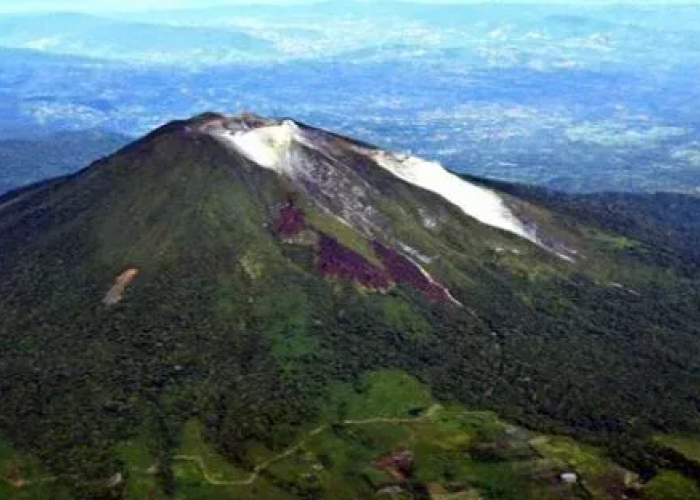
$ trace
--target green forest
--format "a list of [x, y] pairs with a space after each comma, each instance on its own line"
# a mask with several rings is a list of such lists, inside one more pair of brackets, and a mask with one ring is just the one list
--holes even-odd
[[[427, 267], [460, 303], [434, 301], [403, 281], [373, 289], [356, 280], [319, 274], [319, 234], [331, 235], [354, 261], [377, 266], [381, 255], [359, 235], [339, 225], [270, 172], [255, 167], [204, 137], [182, 137], [176, 123], [75, 175], [19, 190], [0, 198], [0, 495], [4, 498], [367, 498], [381, 491], [396, 498], [538, 499], [543, 498], [699, 498], [700, 362], [699, 258], [691, 234], [699, 212], [673, 220], [662, 196], [629, 201], [615, 196], [577, 197], [497, 186], [548, 237], [577, 250], [573, 263], [513, 235], [479, 224], [439, 198], [373, 171], [362, 172], [383, 197], [375, 202], [393, 229], [384, 246], [400, 241], [436, 258]], [[300, 238], [280, 238], [274, 223], [288, 198], [296, 198], [308, 225]], [[128, 269], [139, 270], [114, 305], [102, 300], [115, 282]], [[434, 228], [420, 224], [427, 205], [440, 223]], [[678, 199], [677, 209], [696, 206], [697, 200]], [[578, 476], [570, 486], [560, 480], [567, 471]]]

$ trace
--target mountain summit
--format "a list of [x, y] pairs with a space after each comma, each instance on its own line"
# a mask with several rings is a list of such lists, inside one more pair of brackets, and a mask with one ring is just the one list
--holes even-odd
[[302, 191], [307, 196], [319, 190], [325, 200], [335, 200], [336, 210], [328, 206], [323, 207], [352, 225], [359, 231], [369, 236], [376, 230], [381, 234], [380, 222], [371, 218], [378, 211], [370, 202], [371, 197], [378, 194], [366, 177], [372, 175], [371, 166], [376, 165], [409, 183], [438, 194], [461, 209], [468, 215], [482, 222], [532, 240], [538, 240], [512, 212], [498, 195], [452, 175], [439, 165], [408, 156], [400, 156], [320, 131], [301, 126], [290, 119], [279, 122], [243, 118], [231, 120], [213, 120], [200, 127], [256, 164], [274, 171], [290, 180], [294, 188]]
[[[523, 188], [455, 175], [438, 164], [395, 153], [295, 121], [209, 113], [169, 124], [78, 173], [14, 191], [0, 198], [0, 438], [14, 458], [1, 470], [13, 495], [28, 487], [44, 498], [122, 498], [368, 498], [388, 487], [412, 499], [441, 488], [491, 498], [580, 498], [581, 490], [555, 488], [542, 477], [566, 473], [568, 483], [583, 474], [593, 498], [616, 498], [613, 492], [633, 488], [619, 467], [569, 470], [573, 465], [554, 461], [543, 475], [504, 465], [499, 473], [514, 485], [495, 496], [484, 463], [531, 459], [540, 468], [553, 451], [528, 432], [559, 432], [602, 445], [629, 469], [675, 467], [651, 437], [697, 430], [700, 400], [698, 274], [690, 260], [648, 219], [644, 231], [608, 206], [605, 219], [596, 215], [597, 202], [538, 195]], [[512, 427], [466, 411], [486, 409], [535, 431]]]

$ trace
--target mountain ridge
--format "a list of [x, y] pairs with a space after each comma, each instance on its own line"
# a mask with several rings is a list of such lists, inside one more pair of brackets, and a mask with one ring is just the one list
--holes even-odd
[[[410, 183], [378, 164], [368, 147], [307, 126], [247, 115], [232, 117], [210, 113], [164, 126], [76, 174], [21, 189], [0, 198], [0, 432], [16, 448], [37, 457], [60, 480], [55, 484], [77, 498], [120, 497], [124, 484], [104, 481], [127, 469], [117, 451], [126, 442], [143, 439], [158, 466], [156, 490], [181, 495], [189, 487], [173, 457], [195, 455], [178, 451], [194, 421], [206, 442], [229, 463], [248, 471], [257, 468], [262, 447], [273, 457], [293, 448], [299, 436], [329, 422], [324, 415], [332, 400], [342, 407], [361, 393], [365, 378], [394, 369], [423, 383], [441, 403], [497, 411], [505, 418], [544, 432], [568, 434], [605, 447], [624, 466], [637, 471], [676, 467], [649, 439], [653, 434], [695, 432], [698, 422], [698, 291], [688, 275], [649, 243], [606, 230], [537, 199], [490, 188], [517, 219], [536, 226], [541, 246], [514, 232], [482, 223], [439, 194]], [[333, 494], [336, 480], [322, 475], [309, 488], [274, 468], [264, 479], [274, 485], [277, 498]], [[373, 495], [380, 487], [355, 470], [343, 495]], [[531, 478], [503, 498], [539, 498], [541, 484]], [[407, 388], [397, 382], [378, 399], [387, 406]], [[549, 248], [556, 244], [576, 252], [566, 261]], [[453, 449], [476, 458], [485, 452], [463, 444]], [[248, 145], [269, 148], [258, 165]], [[375, 459], [397, 450], [377, 447]], [[442, 472], [433, 480], [449, 484], [449, 473]]]

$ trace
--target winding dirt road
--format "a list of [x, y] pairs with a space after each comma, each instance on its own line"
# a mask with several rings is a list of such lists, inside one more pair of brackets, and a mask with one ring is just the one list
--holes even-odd
[[[228, 481], [220, 480], [215, 478], [210, 475], [207, 469], [206, 464], [201, 456], [185, 455], [177, 455], [173, 457], [174, 460], [187, 461], [192, 462], [197, 464], [204, 478], [209, 484], [217, 486], [249, 486], [255, 483], [263, 472], [268, 469], [271, 465], [284, 459], [296, 453], [307, 441], [311, 437], [318, 435], [331, 427], [331, 424], [323, 424], [309, 432], [300, 442], [281, 453], [256, 466], [250, 476], [246, 480]], [[444, 407], [436, 403], [427, 410], [423, 415], [413, 418], [399, 418], [381, 417], [362, 420], [344, 420], [338, 423], [345, 426], [361, 426], [382, 423], [395, 425], [406, 424], [414, 424], [429, 420]]]

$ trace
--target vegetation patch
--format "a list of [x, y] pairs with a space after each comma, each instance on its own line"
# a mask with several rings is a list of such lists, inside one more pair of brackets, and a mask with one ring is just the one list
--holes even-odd
[[644, 500], [696, 500], [700, 499], [700, 488], [696, 482], [676, 472], [670, 471], [662, 471], [644, 486], [642, 496]]
[[187, 422], [182, 432], [181, 445], [173, 458], [174, 462], [173, 468], [178, 482], [190, 483], [195, 482], [204, 482], [209, 484], [242, 481], [248, 480], [250, 475], [243, 471], [237, 469], [219, 453], [203, 438], [201, 424], [195, 420]]
[[590, 446], [579, 443], [568, 437], [555, 436], [537, 436], [530, 441], [531, 446], [543, 457], [554, 461], [564, 475], [576, 474], [576, 481], [581, 483], [588, 493], [595, 498], [611, 499], [620, 497], [628, 490], [639, 489], [639, 479], [637, 475], [616, 465], [609, 460], [601, 450]]
[[660, 435], [655, 437], [654, 440], [658, 443], [669, 448], [683, 456], [687, 459], [700, 465], [700, 436], [676, 435]]
[[368, 240], [355, 230], [337, 219], [322, 212], [310, 205], [306, 205], [303, 211], [308, 224], [319, 232], [327, 234], [344, 246], [360, 255], [369, 262], [375, 265], [379, 265], [379, 261], [376, 257]]
[[0, 498], [4, 500], [44, 500], [48, 499], [57, 500], [71, 500], [72, 497], [66, 488], [60, 483], [59, 478], [48, 473], [38, 460], [25, 454], [17, 452], [5, 441], [0, 438]]
[[126, 483], [123, 495], [124, 500], [158, 499], [165, 498], [158, 482], [158, 475], [162, 467], [149, 451], [145, 437], [141, 437], [124, 442], [117, 446], [117, 456], [124, 464]]

